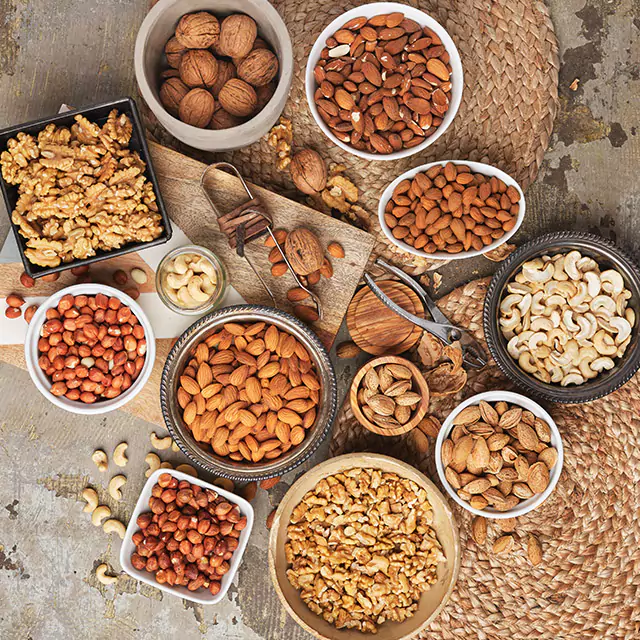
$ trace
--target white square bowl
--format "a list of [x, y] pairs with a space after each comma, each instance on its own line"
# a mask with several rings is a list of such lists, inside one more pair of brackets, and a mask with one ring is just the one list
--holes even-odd
[[[254, 512], [249, 502], [234, 494], [204, 481], [181, 472], [169, 469], [159, 469], [149, 477], [141, 492], [129, 522], [121, 548], [120, 555], [120, 562], [125, 572], [134, 578], [172, 595], [205, 605], [218, 603], [224, 598], [230, 586], [237, 571], [247, 544], [254, 520]], [[200, 487], [214, 491], [231, 503], [239, 506], [242, 515], [247, 516], [247, 526], [241, 531], [238, 541], [238, 546], [230, 560], [230, 570], [221, 578], [221, 590], [214, 596], [206, 589], [202, 588], [197, 591], [190, 591], [184, 586], [172, 586], [158, 583], [150, 572], [134, 568], [131, 562], [131, 555], [137, 550], [132, 540], [133, 534], [139, 530], [137, 519], [140, 514], [150, 510], [148, 504], [152, 489], [157, 482], [160, 475], [167, 473], [179, 481], [184, 480]]]

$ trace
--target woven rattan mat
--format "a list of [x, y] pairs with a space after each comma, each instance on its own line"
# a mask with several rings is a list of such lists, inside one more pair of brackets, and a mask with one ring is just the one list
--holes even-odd
[[[462, 556], [461, 571], [451, 600], [423, 637], [430, 640], [469, 639], [585, 640], [589, 638], [618, 638], [628, 640], [640, 638], [640, 378], [636, 375], [628, 384], [605, 399], [582, 405], [551, 405], [550, 412], [560, 429], [565, 449], [564, 467], [559, 483], [549, 499], [535, 511], [518, 519], [515, 548], [511, 553], [497, 557], [491, 553], [491, 543], [502, 533], [490, 523], [490, 535], [484, 546], [478, 546], [470, 536], [470, 515], [451, 501], [460, 529]], [[417, 455], [410, 434], [391, 438], [374, 435], [359, 425], [352, 416], [347, 399], [332, 431], [331, 455], [367, 450], [381, 452], [409, 461], [437, 482], [432, 443], [426, 456]], [[488, 283], [487, 279], [474, 281], [444, 297], [437, 304], [452, 322], [468, 328], [482, 340], [482, 307]], [[510, 388], [494, 363], [471, 375], [461, 394], [431, 401], [430, 411], [442, 420], [465, 397], [490, 389]], [[543, 562], [535, 568], [526, 560], [526, 533], [538, 535], [543, 547]]]
[[[348, 174], [362, 191], [361, 205], [370, 213], [370, 229], [380, 240], [377, 252], [390, 259], [398, 258], [397, 251], [392, 252], [377, 223], [377, 204], [380, 194], [390, 181], [412, 166], [443, 159], [466, 159], [486, 162], [507, 171], [526, 189], [536, 176], [549, 142], [558, 102], [558, 45], [547, 7], [540, 0], [413, 0], [404, 3], [423, 9], [447, 29], [456, 44], [462, 60], [465, 82], [461, 106], [449, 130], [431, 148], [410, 158], [393, 162], [369, 162], [346, 153], [322, 135], [309, 110], [304, 91], [304, 73], [308, 55], [317, 37], [327, 24], [343, 12], [364, 2], [338, 2], [334, 0], [271, 0], [285, 22], [293, 42], [294, 62], [294, 77], [291, 94], [283, 115], [293, 120], [294, 147], [312, 146], [328, 160], [345, 164]], [[245, 175], [258, 184], [283, 190], [294, 189], [288, 174], [276, 170], [273, 150], [262, 140], [246, 148], [220, 156], [240, 166]], [[149, 111], [145, 109], [149, 132], [162, 143], [184, 151], [184, 147], [155, 122]], [[417, 274], [428, 261], [402, 253], [403, 266]]]

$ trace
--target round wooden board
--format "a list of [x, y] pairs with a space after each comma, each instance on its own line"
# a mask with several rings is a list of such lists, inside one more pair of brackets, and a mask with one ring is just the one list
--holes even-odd
[[[348, 330], [354, 342], [364, 351], [373, 355], [393, 355], [403, 353], [412, 347], [421, 337], [422, 329], [401, 317], [384, 305], [366, 285], [357, 292], [349, 306], [346, 318]], [[382, 290], [394, 302], [406, 310], [418, 316], [424, 316], [424, 306], [414, 291], [402, 283], [392, 280], [376, 282]]]

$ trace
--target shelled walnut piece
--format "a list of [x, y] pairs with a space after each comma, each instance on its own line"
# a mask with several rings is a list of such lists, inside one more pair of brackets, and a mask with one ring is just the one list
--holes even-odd
[[549, 425], [530, 411], [502, 402], [492, 404], [482, 401], [478, 404], [465, 407], [454, 419], [452, 432], [443, 443], [441, 455], [447, 481], [460, 498], [479, 510], [490, 507], [498, 511], [509, 511], [530, 498], [545, 491], [550, 481], [550, 472], [555, 466], [558, 456], [556, 449], [551, 444], [551, 431]]
[[149, 503], [150, 512], [141, 513], [136, 520], [140, 529], [131, 538], [137, 550], [131, 555], [131, 564], [138, 570], [151, 572], [158, 583], [173, 586], [185, 586], [190, 592], [207, 588], [212, 595], [218, 594], [221, 588], [221, 580], [231, 567], [229, 563], [238, 546], [238, 539], [247, 522], [247, 517], [241, 514], [239, 507], [228, 502], [216, 492], [163, 473], [158, 478], [158, 483], [153, 487]]
[[67, 262], [94, 256], [98, 250], [110, 251], [132, 242], [149, 242], [158, 237], [163, 230], [153, 187], [144, 174], [146, 167], [137, 152], [129, 149], [132, 125], [128, 117], [113, 110], [102, 128], [78, 114], [70, 129], [49, 124], [35, 137], [21, 132], [7, 142], [7, 149], [0, 156], [3, 177], [8, 184], [18, 185], [19, 198], [12, 214], [12, 221], [27, 240], [25, 254], [31, 263], [45, 267], [54, 267]]
[[258, 322], [251, 324], [227, 323], [196, 346], [193, 355], [180, 375], [177, 400], [183, 411], [183, 419], [196, 441], [209, 444], [215, 454], [237, 461], [258, 462], [277, 458], [302, 442], [308, 429], [315, 425], [321, 387], [315, 365], [305, 347], [290, 334], [264, 322]]
[[287, 577], [309, 609], [340, 629], [345, 628], [374, 633], [387, 621], [403, 621], [415, 614], [421, 594], [437, 582], [437, 565], [445, 559], [433, 527], [433, 513], [425, 491], [414, 482], [394, 474], [372, 469], [355, 468], [321, 479], [293, 510], [287, 530], [285, 553], [288, 565]]

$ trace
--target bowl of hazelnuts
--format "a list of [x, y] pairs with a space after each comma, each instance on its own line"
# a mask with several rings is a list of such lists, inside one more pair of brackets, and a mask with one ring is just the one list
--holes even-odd
[[285, 24], [271, 4], [264, 0], [160, 0], [150, 11], [140, 27], [135, 46], [135, 72], [141, 94], [158, 121], [174, 136], [190, 146], [207, 151], [224, 151], [248, 146], [265, 135], [278, 119], [284, 107], [292, 83], [293, 58], [291, 42]]

